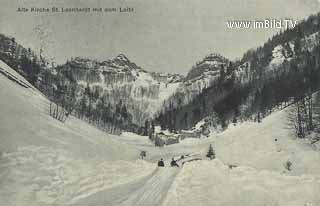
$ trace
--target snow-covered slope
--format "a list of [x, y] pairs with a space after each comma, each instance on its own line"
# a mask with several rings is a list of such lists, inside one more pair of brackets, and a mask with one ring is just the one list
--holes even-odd
[[[209, 144], [212, 144], [215, 150], [217, 159], [213, 161], [205, 160], [187, 163], [177, 177], [170, 191], [164, 205], [176, 206], [177, 205], [200, 205], [207, 206], [224, 205], [228, 206], [237, 205], [241, 206], [272, 205], [319, 205], [320, 199], [317, 193], [320, 191], [320, 166], [316, 163], [320, 161], [320, 152], [302, 140], [294, 139], [290, 129], [287, 127], [286, 115], [286, 111], [280, 111], [266, 118], [261, 124], [255, 123], [244, 123], [230, 128], [219, 135], [208, 139], [182, 143], [186, 147], [193, 147], [194, 152], [199, 151], [199, 154], [205, 155], [208, 149]], [[284, 167], [289, 160], [292, 163], [290, 171]]]
[[119, 141], [116, 136], [109, 135], [71, 116], [64, 124], [48, 116], [48, 100], [40, 93], [31, 87], [29, 83], [4, 63], [0, 62], [1, 73], [0, 78], [0, 111], [1, 115], [0, 122], [0, 177], [1, 181], [0, 188], [0, 205], [64, 205], [77, 202], [81, 199], [100, 191], [149, 175], [154, 169], [154, 165], [141, 161], [136, 161], [139, 157], [139, 150]]
[[[184, 160], [199, 158], [203, 160], [185, 163], [168, 192], [163, 205], [168, 206], [198, 205], [209, 206], [221, 205], [232, 206], [281, 205], [319, 205], [320, 201], [318, 194], [320, 190], [320, 167], [318, 163], [320, 159], [320, 151], [303, 140], [294, 138], [292, 131], [288, 128], [287, 111], [278, 111], [265, 118], [261, 123], [247, 122], [232, 126], [222, 133], [203, 139], [187, 139], [178, 144], [167, 146], [163, 148], [153, 148], [150, 144], [146, 144], [147, 137], [141, 138], [128, 133], [120, 137], [122, 141], [147, 151], [148, 159], [156, 160], [162, 157], [166, 159], [173, 157], [177, 158], [181, 155], [191, 155]], [[216, 153], [216, 160], [210, 161], [205, 156], [211, 143]], [[291, 162], [290, 171], [286, 167], [287, 162]]]
[[[27, 144], [46, 146], [50, 146], [55, 145], [78, 153], [84, 157], [87, 150], [92, 151], [92, 147], [103, 156], [110, 158], [119, 158], [117, 150], [122, 146], [120, 142], [116, 141], [111, 134], [107, 139], [104, 133], [71, 116], [65, 124], [51, 118], [48, 114], [49, 102], [41, 93], [34, 89], [25, 88], [3, 75], [0, 75], [1, 81], [1, 89], [0, 94], [1, 98], [0, 105], [2, 117], [0, 126], [1, 136], [6, 143], [0, 146], [2, 151], [17, 149], [17, 147]], [[26, 80], [11, 69], [2, 67], [4, 63], [1, 62], [0, 68], [25, 84], [30, 85]], [[87, 142], [84, 145], [82, 141]]]
[[232, 169], [217, 159], [212, 161], [201, 161], [186, 165], [178, 176], [169, 193], [170, 195], [163, 205], [168, 206], [187, 205], [194, 206], [198, 205], [207, 206], [218, 206], [222, 205], [227, 206], [278, 206], [282, 205], [299, 206], [304, 205], [308, 206], [319, 205], [319, 201], [318, 191], [320, 191], [320, 183], [319, 179], [312, 176], [290, 176], [276, 172], [266, 171], [261, 171], [248, 167], [240, 167]]

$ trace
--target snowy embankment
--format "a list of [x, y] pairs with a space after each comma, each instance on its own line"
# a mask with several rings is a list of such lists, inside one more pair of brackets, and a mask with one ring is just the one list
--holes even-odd
[[0, 142], [0, 205], [65, 205], [71, 203], [75, 203], [81, 199], [103, 190], [133, 181], [151, 174], [155, 169], [155, 165], [139, 160], [139, 150], [118, 140], [116, 136], [106, 134], [78, 119], [71, 117], [64, 124], [48, 116], [49, 102], [42, 94], [32, 87], [26, 87], [22, 85], [30, 85], [27, 81], [4, 63], [0, 62], [1, 71], [0, 78]]
[[176, 179], [168, 193], [169, 195], [164, 204], [166, 206], [177, 206], [183, 205], [196, 206], [200, 205], [205, 206], [260, 206], [279, 206], [283, 205], [298, 206], [304, 206], [319, 205], [320, 201], [319, 193], [320, 189], [320, 182], [319, 178], [307, 175], [297, 176], [292, 176], [277, 172], [265, 170], [260, 171], [249, 167], [239, 167], [232, 169], [217, 159], [212, 161], [202, 161], [186, 164], [181, 172]]
[[[193, 151], [198, 150], [200, 154], [205, 155], [209, 144], [213, 144], [216, 154], [216, 159], [212, 161], [208, 160], [196, 161], [186, 164], [178, 175], [170, 190], [164, 204], [166, 206], [198, 205], [207, 206], [223, 205], [226, 206], [258, 206], [262, 205], [271, 206], [285, 205], [296, 206], [312, 206], [320, 205], [320, 198], [319, 194], [320, 188], [320, 151], [309, 145], [306, 141], [295, 139], [287, 124], [285, 111], [281, 111], [273, 114], [265, 119], [261, 124], [255, 123], [243, 123], [236, 126], [232, 126], [224, 132], [214, 137], [202, 141], [186, 142], [181, 144], [194, 146]], [[287, 162], [291, 163], [290, 169], [286, 168]]]

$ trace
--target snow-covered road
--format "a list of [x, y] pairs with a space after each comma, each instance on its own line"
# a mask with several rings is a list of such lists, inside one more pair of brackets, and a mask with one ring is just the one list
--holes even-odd
[[127, 197], [129, 198], [120, 204], [122, 206], [160, 206], [170, 187], [176, 175], [179, 170], [178, 168], [158, 168], [156, 173], [140, 188], [136, 191], [132, 193]]
[[159, 206], [161, 205], [175, 178], [178, 173], [179, 169], [175, 168], [166, 167], [164, 168], [158, 168], [150, 175], [130, 183], [118, 186], [118, 187], [103, 191], [90, 196], [77, 202], [74, 206], [139, 206]]

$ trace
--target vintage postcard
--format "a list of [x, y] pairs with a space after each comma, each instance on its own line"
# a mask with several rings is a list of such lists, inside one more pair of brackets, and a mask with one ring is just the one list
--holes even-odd
[[130, 0], [0, 0], [0, 206], [248, 206], [320, 206], [320, 0]]

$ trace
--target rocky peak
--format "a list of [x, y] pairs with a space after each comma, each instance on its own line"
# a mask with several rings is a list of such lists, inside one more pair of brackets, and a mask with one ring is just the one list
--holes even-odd
[[228, 61], [227, 58], [226, 58], [220, 54], [216, 53], [212, 53], [208, 55], [204, 58], [204, 60], [217, 61], [224, 62]]
[[192, 67], [192, 68], [188, 74], [187, 73], [186, 81], [204, 78], [208, 76], [217, 76], [221, 68], [221, 67], [225, 67], [228, 64], [229, 60], [221, 55], [216, 53], [212, 53], [212, 54], [207, 55], [204, 59], [196, 63], [196, 65]]
[[119, 54], [114, 58], [103, 62], [103, 64], [110, 68], [110, 67], [113, 68], [118, 69], [116, 70], [126, 72], [131, 71], [138, 71], [142, 70], [141, 68], [134, 63], [129, 60], [124, 54]]
[[227, 59], [221, 55], [219, 54], [214, 54], [216, 53], [212, 54], [211, 54], [205, 57], [202, 61], [197, 64], [197, 66], [202, 65], [206, 65], [210, 68], [221, 68], [221, 65], [224, 65], [228, 63], [228, 59]]
[[130, 62], [130, 61], [124, 54], [121, 54], [117, 55], [114, 59], [114, 60], [118, 60], [124, 62]]

